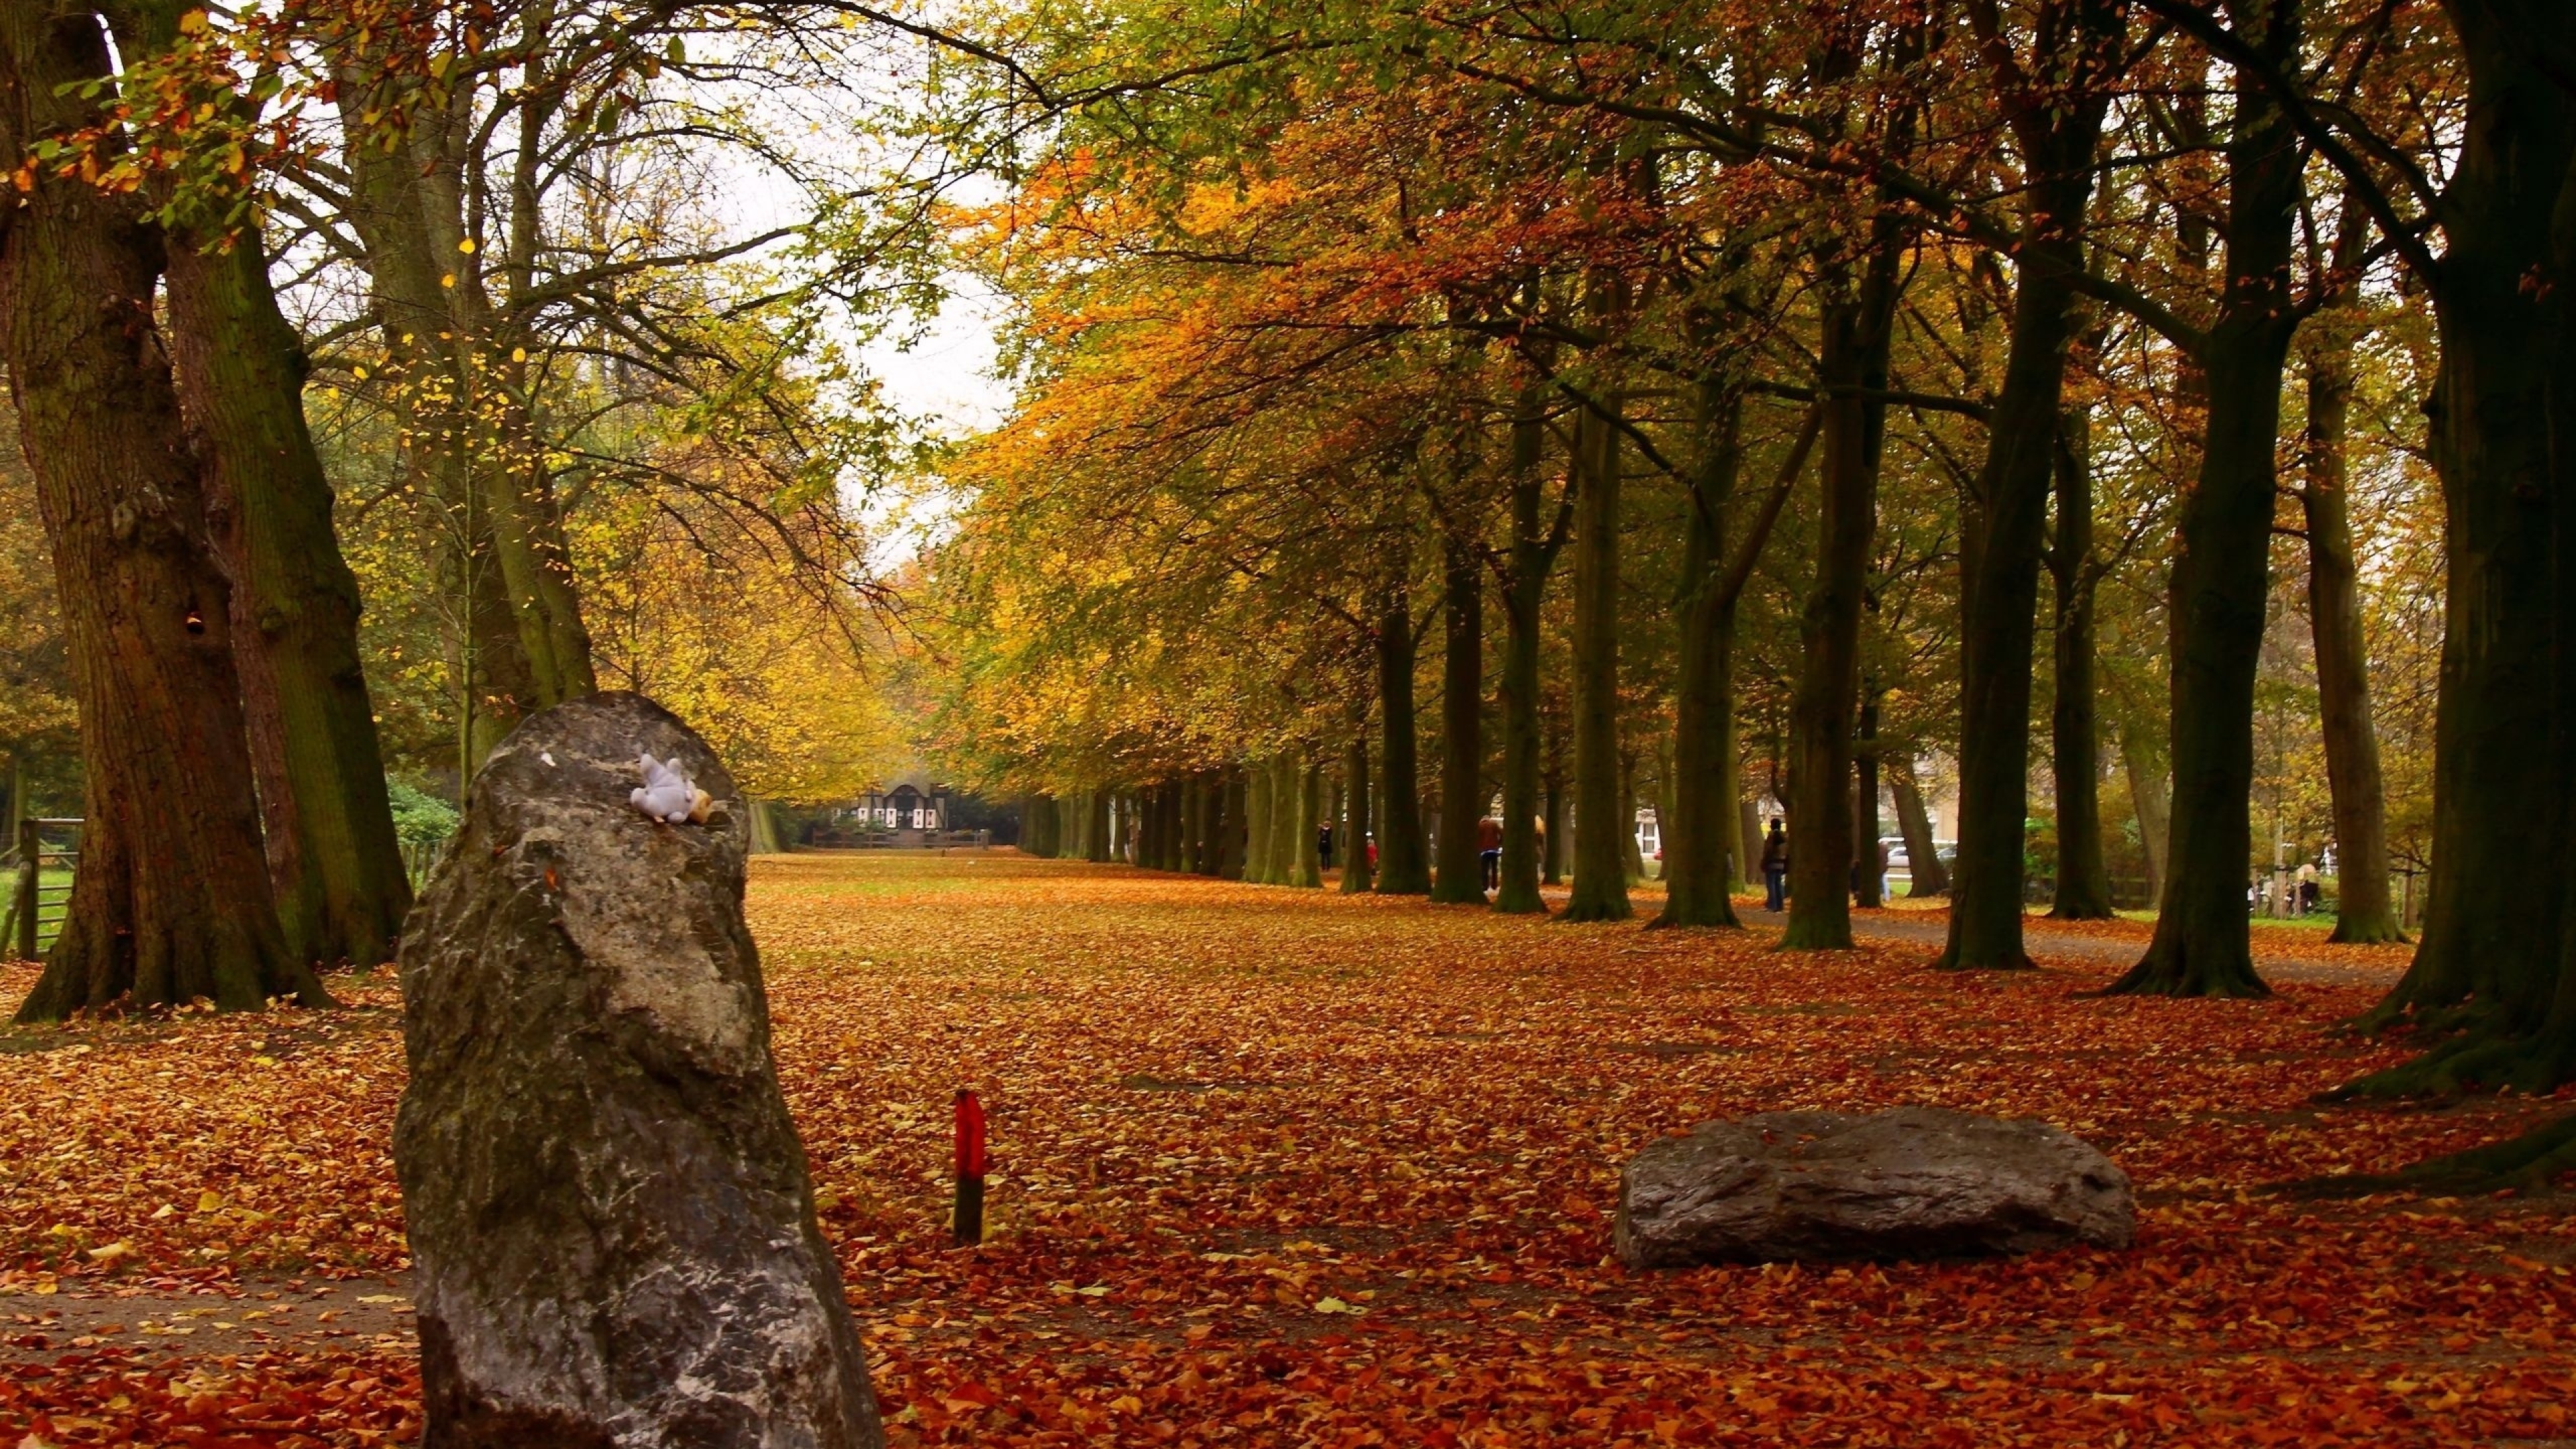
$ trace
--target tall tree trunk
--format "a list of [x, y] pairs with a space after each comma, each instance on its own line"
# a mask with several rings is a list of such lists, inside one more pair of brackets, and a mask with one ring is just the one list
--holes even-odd
[[2170, 827], [2170, 796], [2165, 755], [2141, 726], [2124, 721], [2120, 731], [2120, 749], [2147, 868], [2147, 889], [2151, 900], [2160, 900], [2168, 868], [2168, 847]]
[[2056, 685], [2052, 711], [2052, 767], [2058, 817], [2058, 865], [2052, 919], [2111, 919], [2114, 915], [2099, 804], [2100, 759], [2095, 676], [2095, 597], [2098, 575], [2093, 559], [2089, 410], [2078, 406], [2064, 414], [2057, 466], [2056, 543], [2047, 560], [2054, 586], [2054, 657]]
[[1620, 856], [1623, 874], [1629, 883], [1641, 881], [1645, 878], [1643, 851], [1637, 827], [1638, 799], [1637, 777], [1639, 758], [1637, 750], [1622, 749], [1618, 755]]
[[[1618, 821], [1622, 798], [1618, 726], [1620, 459], [1615, 421], [1587, 406], [1578, 413], [1574, 435], [1573, 684], [1575, 810], [1579, 821], [1573, 884], [1564, 918], [1573, 921], [1625, 920], [1632, 914]], [[1615, 395], [1600, 405], [1615, 414]]]
[[2463, 145], [2447, 196], [2444, 252], [2433, 288], [2442, 350], [2440, 372], [2428, 403], [2429, 449], [2445, 498], [2446, 616], [2437, 717], [2431, 878], [2419, 945], [2409, 970], [2380, 1006], [2383, 1017], [2415, 1012], [2467, 1028], [2414, 1062], [2359, 1084], [2370, 1092], [2449, 1092], [2477, 1085], [2544, 1093], [2576, 1072], [2576, 902], [2568, 899], [2576, 821], [2566, 818], [2576, 765], [2567, 742], [2576, 732], [2576, 654], [2566, 622], [2576, 611], [2567, 580], [2576, 577], [2576, 458], [2561, 444], [2576, 413], [2576, 318], [2565, 279], [2576, 274], [2576, 248], [2562, 219], [2576, 206], [2576, 97], [2569, 96], [2555, 60], [2576, 47], [2576, 12], [2527, 0], [2489, 5], [2446, 3], [2471, 77]]
[[206, 460], [215, 536], [233, 586], [231, 611], [245, 695], [254, 762], [269, 823], [272, 879], [291, 946], [308, 959], [370, 966], [388, 960], [411, 898], [388, 803], [374, 714], [357, 650], [358, 592], [332, 534], [330, 494], [300, 406], [302, 360], [299, 341], [279, 314], [254, 237], [223, 253], [182, 247], [170, 257], [169, 304], [179, 391], [199, 455]]
[[[2202, 349], [2208, 389], [2206, 436], [2198, 484], [2182, 503], [2172, 587], [2175, 638], [2172, 665], [2173, 859], [2149, 950], [2110, 992], [2183, 996], [2261, 996], [2269, 993], [2252, 964], [2245, 891], [2251, 849], [2254, 687], [2266, 622], [2269, 550], [2276, 497], [2280, 394], [2296, 313], [2288, 287], [2303, 159], [2292, 124], [2261, 80], [2243, 76], [2236, 87], [2233, 129], [2226, 148], [2229, 180], [2225, 299]], [[2275, 65], [2299, 54], [2297, 6], [2281, 6], [2241, 26]]]
[[1741, 785], [1734, 747], [1736, 703], [1736, 590], [1726, 589], [1726, 532], [1738, 476], [1744, 471], [1744, 396], [1711, 381], [1698, 388], [1698, 473], [1682, 514], [1682, 600], [1680, 606], [1680, 645], [1672, 685], [1672, 817], [1664, 821], [1664, 907], [1653, 926], [1741, 926], [1731, 895], [1736, 857], [1736, 793]]
[[[2337, 924], [2330, 939], [2340, 942], [2392, 942], [2404, 940], [2391, 897], [2382, 767], [2371, 712], [2368, 665], [2349, 507], [2346, 435], [2354, 387], [2351, 339], [2340, 332], [2307, 348], [2306, 478], [2300, 492], [2309, 551], [2308, 602], [2318, 679], [2323, 739], [2331, 791], [2338, 870]], [[2330, 327], [2342, 320], [2331, 316], [2321, 320]]]
[[1887, 756], [1889, 782], [1909, 860], [1908, 898], [1927, 898], [1947, 894], [1950, 883], [1946, 864], [1939, 859], [1936, 835], [1924, 800], [1916, 783], [1912, 756], [1900, 750]]
[[[1740, 778], [1736, 787], [1735, 821], [1732, 845], [1733, 855], [1730, 874], [1739, 878], [1750, 875], [1754, 878], [1741, 884], [1759, 886], [1759, 841], [1761, 833], [1760, 814], [1757, 800], [1744, 793]], [[1731, 745], [1737, 737], [1731, 728], [1728, 737]], [[1730, 752], [1731, 757], [1740, 762], [1740, 755]]]
[[1482, 711], [1483, 598], [1481, 564], [1470, 544], [1452, 538], [1445, 546], [1444, 570], [1443, 753], [1437, 870], [1430, 899], [1448, 903], [1486, 904], [1477, 839], [1477, 826], [1484, 813]]
[[1224, 769], [1220, 795], [1216, 866], [1216, 874], [1221, 878], [1238, 881], [1245, 878], [1247, 835], [1247, 785], [1244, 768], [1239, 764], [1230, 764]]
[[304, 362], [300, 341], [279, 312], [255, 237], [226, 251], [202, 251], [183, 245], [169, 258], [168, 293], [181, 406], [207, 467], [216, 538], [234, 588], [231, 605], [242, 674], [262, 687], [244, 692], [263, 804], [275, 829], [268, 844], [281, 915], [294, 903], [289, 940], [308, 959], [367, 967], [388, 961], [411, 900], [391, 815], [373, 709], [358, 651], [358, 586], [341, 557], [331, 523], [332, 497], [299, 403]]
[[1882, 217], [1857, 292], [1825, 302], [1819, 378], [1822, 385], [1823, 482], [1816, 569], [1801, 621], [1802, 664], [1791, 704], [1794, 736], [1789, 805], [1792, 824], [1790, 913], [1781, 944], [1784, 949], [1850, 949], [1848, 882], [1853, 846], [1849, 796], [1858, 687], [1859, 643], [1883, 438], [1884, 404], [1866, 395], [1886, 390], [1891, 321], [1900, 286], [1896, 222]]
[[[595, 690], [589, 635], [581, 619], [558, 502], [526, 407], [526, 363], [512, 360], [515, 330], [501, 323], [467, 243], [468, 204], [462, 155], [481, 140], [468, 87], [454, 88], [455, 104], [420, 106], [391, 89], [419, 57], [394, 55], [388, 25], [340, 68], [337, 91], [352, 214], [393, 365], [394, 402], [445, 510], [467, 601], [476, 674], [490, 683], [475, 700], [475, 760], [525, 709], [548, 706]], [[533, 90], [546, 84], [542, 43], [529, 52], [527, 84]], [[533, 237], [538, 218], [511, 217], [520, 252]]]
[[1861, 695], [1854, 762], [1853, 817], [1854, 858], [1852, 891], [1856, 908], [1875, 909], [1882, 905], [1879, 840], [1881, 831], [1878, 803], [1881, 775], [1878, 736], [1878, 722], [1883, 690], [1872, 677]]
[[[234, 656], [229, 591], [206, 531], [203, 478], [186, 438], [153, 302], [162, 249], [134, 199], [39, 169], [0, 239], [0, 295], [9, 379], [52, 553], [79, 714], [85, 777], [83, 856], [62, 927], [18, 1019], [38, 1022], [125, 1003], [151, 1008], [209, 998], [224, 1009], [254, 1009], [279, 996], [318, 1006], [329, 1000], [309, 966], [285, 947], [266, 870]], [[0, 148], [20, 156], [37, 140], [102, 123], [99, 101], [80, 92], [111, 74], [105, 35], [94, 15], [23, 5], [0, 12]]]
[[1962, 589], [1960, 795], [1949, 936], [1938, 965], [1950, 969], [2029, 969], [2022, 931], [2034, 619], [2067, 352], [2073, 336], [2075, 288], [2086, 267], [2083, 235], [2105, 109], [2108, 58], [2118, 50], [2124, 11], [2114, 0], [2073, 0], [2049, 6], [2039, 33], [2063, 52], [2038, 58], [2047, 74], [2069, 67], [2076, 85], [2071, 98], [2036, 88], [2015, 97], [2011, 122], [2031, 167], [2005, 376], [1988, 421], [1989, 446], [1972, 505], [1978, 547], [1973, 579]]
[[1340, 888], [1343, 893], [1354, 894], [1372, 890], [1374, 873], [1367, 854], [1371, 817], [1370, 763], [1365, 718], [1355, 724], [1345, 758], [1344, 815], [1337, 828], [1336, 853], [1341, 858], [1342, 876]]
[[1504, 738], [1503, 801], [1503, 845], [1492, 909], [1506, 913], [1545, 913], [1540, 893], [1544, 850], [1539, 827], [1542, 791], [1542, 737], [1539, 701], [1542, 611], [1547, 577], [1553, 566], [1557, 535], [1541, 531], [1542, 482], [1538, 473], [1545, 436], [1544, 414], [1537, 385], [1525, 386], [1517, 401], [1512, 432], [1510, 562], [1501, 595], [1505, 613], [1505, 646], [1499, 690]]
[[1295, 861], [1289, 884], [1311, 889], [1321, 888], [1322, 880], [1318, 847], [1323, 810], [1324, 775], [1320, 765], [1308, 764], [1300, 768], [1297, 789], [1298, 808], [1290, 841]]
[[1111, 810], [1114, 792], [1106, 787], [1091, 792], [1085, 797], [1087, 806], [1084, 831], [1085, 859], [1095, 863], [1109, 863], [1113, 858], [1110, 830]]
[[1273, 884], [1278, 880], [1272, 866], [1274, 791], [1274, 773], [1268, 761], [1258, 761], [1247, 766], [1246, 793], [1247, 839], [1243, 880], [1254, 883]]
[[1567, 816], [1563, 769], [1560, 761], [1553, 757], [1557, 752], [1552, 750], [1549, 762], [1542, 776], [1543, 795], [1541, 880], [1543, 884], [1556, 885], [1562, 882], [1571, 826]]
[[1420, 799], [1415, 684], [1417, 649], [1407, 597], [1400, 588], [1390, 594], [1382, 611], [1377, 637], [1384, 779], [1377, 806], [1379, 862], [1375, 887], [1379, 894], [1427, 894], [1430, 884]]

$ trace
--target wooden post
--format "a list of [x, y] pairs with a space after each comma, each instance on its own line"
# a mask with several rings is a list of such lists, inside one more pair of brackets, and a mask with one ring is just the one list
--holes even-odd
[[19, 854], [16, 919], [16, 957], [21, 960], [35, 960], [40, 892], [40, 848], [38, 822], [32, 818], [21, 818], [17, 830]]
[[981, 1243], [984, 1231], [985, 1176], [987, 1165], [985, 1113], [975, 1092], [961, 1088], [955, 1095], [955, 1149], [956, 1195], [953, 1224], [955, 1242], [962, 1247]]

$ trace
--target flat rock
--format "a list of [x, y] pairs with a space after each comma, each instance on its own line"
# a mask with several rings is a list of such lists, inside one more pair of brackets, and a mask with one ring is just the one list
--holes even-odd
[[[750, 814], [729, 776], [694, 731], [643, 697], [611, 692], [532, 716], [497, 747], [476, 781], [461, 830], [404, 931], [401, 965], [409, 1078], [393, 1140], [415, 1266], [427, 1447], [878, 1449], [884, 1436], [835, 1260], [818, 1230], [804, 1154], [776, 1079], [761, 972], [742, 909]], [[678, 765], [712, 800], [703, 824], [656, 822], [630, 804], [645, 752]]]
[[1702, 1263], [1851, 1259], [1931, 1259], [2028, 1252], [2075, 1245], [2125, 1249], [2135, 1238], [2135, 1211], [2129, 1178], [2099, 1150], [2056, 1127], [2038, 1121], [1997, 1119], [1935, 1108], [1905, 1107], [1871, 1114], [1784, 1112], [1708, 1122], [1642, 1149], [1625, 1167], [1614, 1241], [1619, 1255], [1631, 1268], [1666, 1268]]

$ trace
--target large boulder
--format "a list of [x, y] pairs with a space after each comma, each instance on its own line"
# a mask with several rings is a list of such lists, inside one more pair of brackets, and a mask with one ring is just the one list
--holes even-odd
[[[875, 1449], [884, 1436], [835, 1261], [818, 1230], [805, 1158], [775, 1075], [763, 982], [742, 909], [750, 814], [732, 781], [696, 733], [638, 695], [610, 692], [531, 717], [496, 748], [476, 782], [461, 830], [406, 927], [400, 956], [409, 1075], [393, 1142], [414, 1260], [428, 1447]], [[708, 794], [696, 820], [656, 821], [632, 803], [645, 753], [671, 763]]]
[[1849, 1259], [1917, 1259], [2017, 1253], [2077, 1244], [2124, 1249], [2134, 1240], [2135, 1214], [2129, 1178], [2100, 1151], [2058, 1128], [2030, 1120], [2003, 1120], [1926, 1107], [1905, 1107], [1872, 1114], [1782, 1112], [1700, 1124], [1689, 1135], [1664, 1138], [1639, 1152], [1624, 1168], [1614, 1243], [1631, 1268], [1665, 1268], [1701, 1263]]

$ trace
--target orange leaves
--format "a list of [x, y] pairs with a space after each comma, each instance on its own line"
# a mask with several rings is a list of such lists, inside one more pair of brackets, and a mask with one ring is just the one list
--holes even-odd
[[[782, 1070], [898, 1445], [1062, 1445], [2417, 1445], [2565, 1436], [2576, 1383], [2562, 1349], [2576, 1310], [2576, 1230], [2563, 1215], [2502, 1201], [2301, 1202], [2268, 1189], [2309, 1172], [2391, 1166], [2564, 1106], [2481, 1102], [2443, 1113], [2314, 1108], [2309, 1094], [2398, 1053], [2324, 1034], [2374, 995], [2367, 979], [2319, 986], [2286, 971], [2276, 1002], [2190, 1003], [2085, 998], [2117, 962], [2073, 955], [2013, 980], [1936, 976], [1925, 945], [1784, 958], [1759, 934], [1653, 934], [996, 856], [802, 856], [756, 862], [751, 896]], [[236, 1363], [136, 1327], [62, 1359], [62, 1323], [183, 1280], [228, 1322], [248, 1322], [240, 1285], [269, 1268], [400, 1269], [400, 1225], [383, 1151], [400, 1065], [390, 992], [372, 987], [354, 1012], [107, 1026], [5, 1038], [0, 1103], [0, 1440], [176, 1437], [183, 1425], [270, 1442], [371, 1443], [413, 1421], [413, 1380], [381, 1339], [325, 1340], [364, 1307]], [[1715, 1114], [1908, 1101], [2052, 1119], [2101, 1144], [2136, 1177], [2143, 1208], [2139, 1248], [1974, 1263], [1739, 1266], [1633, 1276], [1605, 1252], [1619, 1163], [1654, 1135]], [[972, 1251], [947, 1246], [949, 1099], [973, 1085], [992, 1108], [991, 1241]]]

